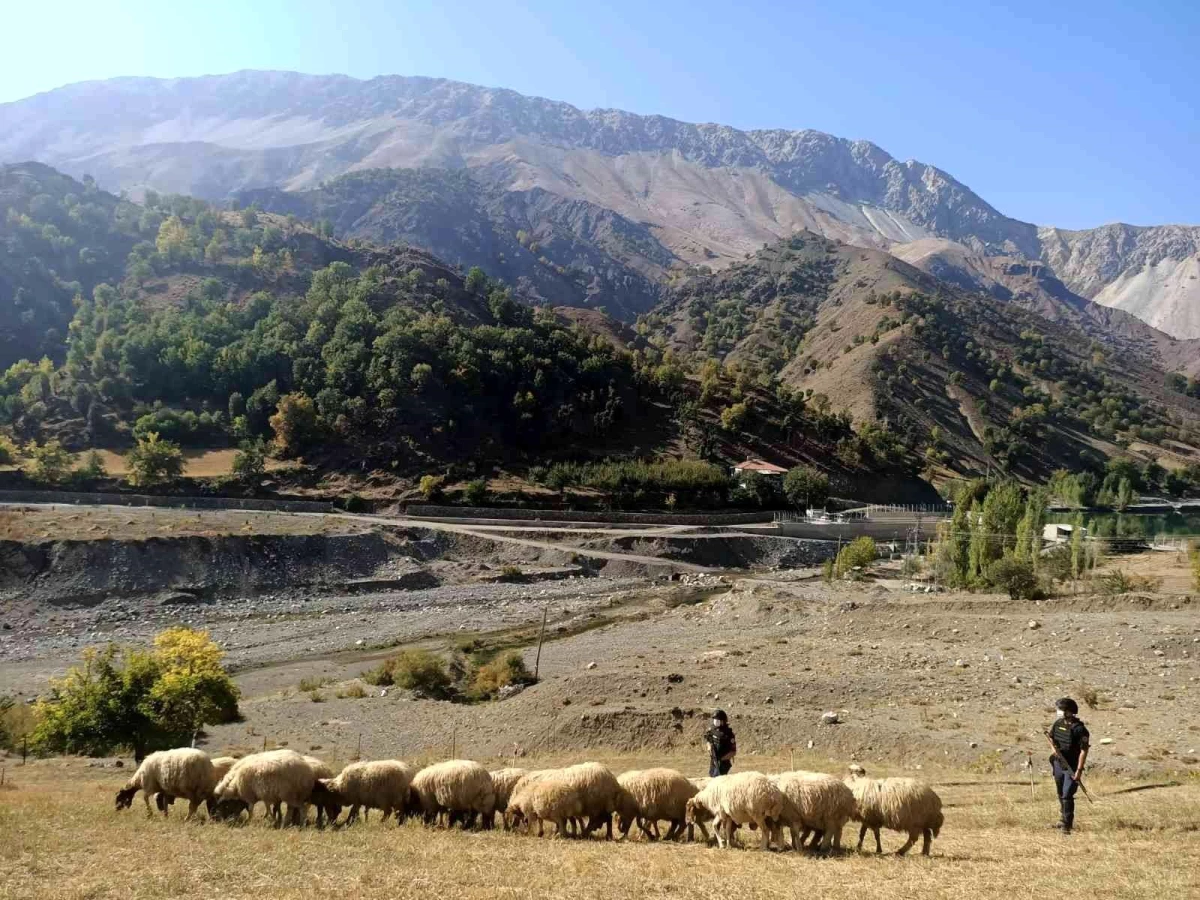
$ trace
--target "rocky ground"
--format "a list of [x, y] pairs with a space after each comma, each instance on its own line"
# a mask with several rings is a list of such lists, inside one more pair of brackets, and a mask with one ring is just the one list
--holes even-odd
[[[205, 745], [217, 751], [286, 744], [344, 761], [354, 755], [424, 757], [455, 753], [493, 759], [595, 748], [629, 752], [696, 753], [707, 712], [717, 706], [731, 712], [746, 766], [755, 755], [796, 750], [841, 765], [849, 758], [906, 769], [948, 767], [1024, 777], [1026, 760], [1044, 767], [1044, 729], [1057, 696], [1078, 697], [1095, 742], [1093, 765], [1114, 774], [1200, 774], [1200, 623], [1182, 559], [1172, 554], [1116, 558], [1105, 565], [1167, 576], [1156, 592], [1109, 597], [1082, 591], [1033, 604], [978, 594], [914, 591], [888, 562], [865, 582], [829, 585], [812, 569], [775, 569], [781, 558], [768, 538], [757, 569], [676, 569], [630, 564], [622, 576], [596, 575], [586, 559], [570, 562], [571, 554], [599, 538], [563, 540], [544, 530], [525, 543], [493, 543], [478, 534], [457, 534], [439, 558], [419, 558], [410, 545], [431, 539], [423, 532], [390, 539], [392, 574], [361, 585], [307, 583], [278, 590], [142, 593], [62, 606], [10, 589], [0, 632], [0, 680], [5, 692], [34, 696], [91, 644], [112, 640], [141, 644], [172, 623], [207, 628], [223, 643], [243, 694], [244, 722], [213, 729]], [[415, 699], [402, 690], [371, 688], [357, 677], [397, 647], [416, 644], [444, 651], [472, 638], [518, 646], [532, 669], [542, 611], [549, 619], [538, 684], [503, 702], [469, 705]], [[606, 538], [608, 551], [672, 554], [671, 536]], [[526, 584], [496, 580], [515, 559], [526, 570]], [[402, 570], [432, 574], [437, 583], [404, 588]], [[685, 536], [684, 557], [717, 538]]]

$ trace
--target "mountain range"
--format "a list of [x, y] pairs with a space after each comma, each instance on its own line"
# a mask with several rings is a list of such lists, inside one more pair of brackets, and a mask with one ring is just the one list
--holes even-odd
[[717, 269], [802, 230], [858, 246], [883, 250], [936, 276], [1055, 317], [1082, 317], [1161, 347], [1164, 366], [1189, 368], [1194, 349], [1133, 326], [1126, 316], [1087, 311], [1096, 305], [1127, 313], [1172, 338], [1200, 338], [1200, 226], [1114, 224], [1077, 232], [1030, 224], [1006, 216], [947, 173], [925, 163], [897, 160], [871, 142], [846, 140], [811, 130], [742, 130], [611, 110], [582, 111], [568, 104], [440, 79], [393, 76], [371, 79], [250, 71], [220, 76], [170, 80], [127, 78], [77, 84], [0, 106], [0, 161], [40, 160], [77, 177], [89, 174], [108, 190], [178, 192], [214, 200], [247, 196], [266, 208], [328, 217], [339, 237], [406, 240], [461, 265], [480, 265], [549, 303], [603, 307], [628, 320], [651, 308], [669, 283], [697, 265]]

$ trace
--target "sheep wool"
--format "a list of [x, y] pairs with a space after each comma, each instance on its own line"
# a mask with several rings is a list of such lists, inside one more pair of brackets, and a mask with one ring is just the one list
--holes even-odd
[[521, 768], [509, 767], [490, 772], [495, 798], [495, 811], [501, 814], [504, 827], [507, 829], [509, 825], [508, 806], [513, 790], [521, 779], [528, 774], [527, 770]]
[[281, 806], [287, 804], [287, 821], [292, 824], [303, 824], [306, 818], [307, 807], [317, 780], [312, 765], [296, 752], [288, 749], [282, 749], [252, 754], [238, 761], [218, 784], [214, 792], [218, 810], [223, 817], [233, 817], [244, 811], [252, 810], [255, 803], [263, 801], [278, 826], [282, 824]]
[[614, 774], [603, 764], [588, 762], [561, 769], [560, 776], [579, 788], [582, 799], [583, 813], [589, 819], [583, 835], [589, 835], [603, 824], [606, 829], [606, 839], [611, 840], [613, 835], [612, 824], [612, 815], [624, 813], [629, 819], [637, 816], [636, 804], [631, 796], [622, 788]]
[[490, 828], [493, 822], [495, 805], [495, 793], [488, 770], [476, 762], [464, 760], [453, 760], [435, 764], [419, 771], [412, 780], [412, 787], [427, 821], [434, 821], [441, 812], [449, 813], [451, 822], [461, 817], [465, 828], [478, 815], [482, 816], [484, 828]]
[[699, 788], [677, 771], [665, 767], [625, 772], [618, 779], [618, 783], [633, 799], [636, 816], [618, 815], [618, 826], [623, 835], [627, 834], [635, 819], [639, 828], [647, 838], [655, 840], [660, 838], [658, 823], [665, 820], [671, 823], [665, 839], [672, 840], [678, 838], [685, 828], [686, 802], [698, 793]]
[[809, 832], [815, 832], [814, 845], [827, 852], [840, 846], [842, 830], [855, 812], [855, 798], [849, 787], [834, 776], [819, 772], [791, 771], [770, 777], [793, 806], [795, 820], [787, 822], [792, 830], [793, 849], [800, 849]]
[[520, 777], [513, 786], [510, 792], [504, 815], [508, 827], [514, 828], [530, 820], [531, 816], [530, 803], [534, 787], [540, 782], [555, 775], [561, 770], [556, 769], [533, 770]]
[[777, 835], [778, 824], [783, 820], [785, 802], [782, 792], [767, 776], [757, 772], [744, 772], [714, 778], [705, 788], [687, 801], [687, 821], [693, 824], [700, 824], [714, 819], [718, 844], [722, 848], [731, 847], [735, 828], [741, 825], [750, 825], [761, 830], [763, 849], [769, 849], [772, 837]]
[[530, 789], [527, 805], [528, 815], [531, 825], [535, 820], [538, 825], [538, 837], [543, 836], [543, 821], [552, 821], [556, 827], [556, 836], [561, 837], [567, 835], [569, 822], [578, 820], [584, 815], [585, 803], [584, 793], [579, 784], [560, 775], [538, 780]]
[[[116, 797], [116, 808], [120, 810], [130, 806], [138, 790], [142, 790], [147, 814], [154, 815], [149, 801], [152, 795], [163, 794], [165, 799], [181, 797], [189, 801], [188, 820], [193, 817], [200, 803], [210, 799], [217, 782], [211, 760], [204, 752], [190, 747], [154, 752], [147, 756]], [[159, 807], [166, 816], [169, 802], [162, 802]]]
[[937, 837], [944, 822], [941, 798], [927, 785], [913, 778], [895, 778], [875, 779], [867, 778], [864, 768], [852, 765], [846, 783], [855, 798], [854, 820], [862, 822], [858, 846], [860, 851], [868, 829], [874, 833], [877, 853], [882, 853], [880, 834], [881, 828], [907, 833], [909, 839], [896, 853], [902, 857], [921, 836], [923, 840], [922, 854], [928, 856], [933, 838]]
[[314, 801], [319, 800], [323, 810], [336, 803], [338, 810], [330, 816], [335, 821], [341, 807], [350, 806], [350, 811], [346, 821], [347, 825], [355, 823], [360, 808], [382, 810], [385, 821], [394, 811], [399, 819], [405, 812], [414, 771], [408, 764], [394, 759], [351, 763], [334, 778], [319, 781], [314, 788]]

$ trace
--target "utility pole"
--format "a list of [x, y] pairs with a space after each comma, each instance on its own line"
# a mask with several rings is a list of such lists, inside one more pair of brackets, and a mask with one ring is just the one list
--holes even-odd
[[540, 668], [540, 658], [543, 645], [548, 614], [548, 605], [543, 608], [543, 617], [540, 630], [535, 660], [534, 681], [538, 680]]

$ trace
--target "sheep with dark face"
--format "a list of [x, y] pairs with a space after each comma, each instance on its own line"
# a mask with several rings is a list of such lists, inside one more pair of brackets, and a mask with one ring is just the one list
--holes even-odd
[[116, 795], [115, 806], [117, 810], [129, 808], [138, 791], [142, 790], [147, 814], [153, 815], [149, 799], [154, 795], [159, 808], [166, 817], [170, 803], [176, 798], [188, 799], [189, 809], [185, 820], [191, 820], [201, 803], [210, 803], [217, 780], [212, 762], [204, 752], [190, 747], [154, 752], [146, 757], [125, 785]]
[[385, 820], [395, 812], [398, 821], [404, 816], [408, 804], [409, 792], [414, 770], [408, 764], [395, 760], [381, 760], [351, 763], [335, 778], [318, 780], [314, 788], [312, 801], [331, 813], [331, 823], [336, 820], [341, 808], [349, 806], [350, 810], [345, 825], [351, 825], [356, 821], [360, 809], [381, 809]]

